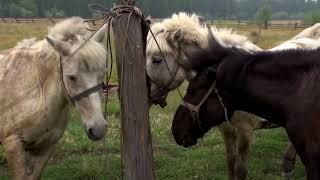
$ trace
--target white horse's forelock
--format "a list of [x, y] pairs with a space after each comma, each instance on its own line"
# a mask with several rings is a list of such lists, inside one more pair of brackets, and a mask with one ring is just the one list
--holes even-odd
[[[200, 23], [196, 15], [194, 14], [190, 15], [186, 13], [182, 12], [178, 13], [180, 14], [173, 14], [171, 18], [165, 19], [161, 22], [153, 24], [151, 27], [152, 32], [154, 33], [159, 44], [163, 51], [170, 49], [168, 46], [167, 39], [169, 34], [175, 32], [176, 30], [183, 29], [184, 39], [189, 40], [195, 41], [200, 45], [206, 47], [207, 45], [207, 31], [205, 27]], [[148, 36], [148, 47], [147, 49], [152, 51], [153, 50], [158, 51], [158, 48], [152, 37], [151, 33], [149, 33]]]
[[86, 22], [85, 23], [83, 18], [79, 17], [72, 17], [58, 23], [52, 27], [51, 27], [47, 30], [49, 31], [48, 35], [56, 38], [60, 40], [68, 42], [72, 44], [74, 44], [81, 40], [88, 38], [91, 34], [92, 33], [88, 30], [89, 28], [88, 24]]

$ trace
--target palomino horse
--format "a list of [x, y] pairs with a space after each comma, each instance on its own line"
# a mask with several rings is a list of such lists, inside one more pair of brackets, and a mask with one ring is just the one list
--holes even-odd
[[[165, 97], [168, 92], [178, 87], [186, 79], [191, 80], [195, 75], [194, 71], [187, 71], [184, 67], [188, 60], [195, 50], [202, 49], [207, 47], [207, 38], [208, 30], [199, 21], [196, 15], [188, 15], [184, 13], [174, 14], [171, 18], [166, 19], [162, 22], [153, 24], [151, 28], [158, 43], [162, 51], [161, 53], [156, 42], [153, 38], [153, 36], [150, 32], [148, 36], [147, 53], [147, 62], [146, 67], [148, 75], [151, 80], [151, 98], [157, 100]], [[246, 162], [248, 157], [253, 129], [270, 128], [270, 124], [263, 119], [248, 114], [243, 112], [237, 112], [233, 117], [231, 123], [238, 130], [236, 131], [226, 123], [220, 124], [219, 129], [224, 139], [229, 172], [229, 179], [244, 179], [247, 174]], [[229, 46], [236, 46], [251, 52], [260, 51], [262, 50], [251, 42], [245, 37], [236, 33], [229, 29], [218, 29], [212, 26], [211, 31], [218, 36], [223, 43]], [[317, 41], [310, 39], [302, 38], [295, 40], [290, 40], [270, 50], [274, 51], [293, 48], [311, 48], [320, 46]], [[295, 152], [293, 146], [289, 146], [284, 158], [284, 175], [293, 175]], [[165, 61], [162, 55], [162, 53], [165, 57]]]
[[285, 128], [289, 138], [293, 144], [302, 161], [305, 166], [307, 179], [312, 180], [320, 180], [320, 134], [318, 130], [320, 123], [318, 117], [320, 109], [320, 88], [319, 84], [320, 78], [319, 74], [320, 70], [320, 49], [309, 50], [299, 49], [280, 51], [261, 52], [249, 53], [236, 47], [227, 47], [222, 44], [218, 36], [212, 35], [210, 41], [210, 45], [208, 49], [201, 50], [193, 55], [189, 60], [189, 65], [185, 68], [196, 70], [199, 72], [196, 78], [190, 82], [187, 92], [184, 98], [184, 103], [177, 109], [172, 126], [172, 131], [174, 136], [178, 143], [185, 143], [185, 141], [193, 141], [204, 134], [209, 129], [229, 119], [233, 114], [235, 110], [242, 110], [265, 118], [272, 122], [280, 125]]
[[22, 180], [40, 179], [41, 174], [57, 143], [62, 136], [67, 126], [68, 120], [67, 118], [69, 101], [73, 103], [80, 114], [88, 137], [93, 140], [98, 140], [103, 138], [106, 133], [106, 122], [102, 114], [99, 91], [102, 90], [102, 85], [106, 71], [106, 52], [104, 47], [101, 43], [104, 37], [107, 28], [104, 26], [89, 39], [92, 33], [88, 31], [86, 23], [84, 23], [82, 18], [75, 17], [66, 20], [57, 24], [49, 30], [49, 34], [46, 39], [11, 49], [0, 61], [0, 121], [1, 125], [0, 132], [0, 139], [5, 151], [5, 154], [13, 179]]

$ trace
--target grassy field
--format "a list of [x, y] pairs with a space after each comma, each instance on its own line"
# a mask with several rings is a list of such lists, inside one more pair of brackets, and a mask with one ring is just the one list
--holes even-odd
[[[107, 137], [104, 141], [97, 142], [93, 142], [88, 139], [83, 128], [78, 114], [74, 112], [70, 113], [70, 122], [68, 128], [59, 144], [55, 153], [45, 170], [43, 175], [43, 179], [48, 180], [64, 180], [80, 179], [84, 180], [105, 179], [121, 179], [120, 134], [119, 106], [116, 95], [113, 95], [108, 105], [108, 119], [109, 127]], [[211, 130], [196, 146], [186, 149], [176, 145], [170, 132], [171, 122], [176, 108], [180, 102], [176, 92], [171, 93], [168, 101], [169, 105], [164, 109], [157, 107], [153, 107], [150, 112], [150, 123], [151, 121], [155, 163], [154, 161], [156, 179], [167, 180], [180, 179], [184, 180], [195, 179], [227, 179], [227, 170], [224, 155], [224, 144], [220, 135], [216, 129]], [[281, 168], [282, 156], [287, 144], [287, 138], [283, 129], [276, 129], [272, 130], [259, 130], [254, 134], [254, 138], [249, 166], [249, 179], [267, 179], [274, 180], [281, 179]], [[0, 24], [0, 50], [12, 47], [17, 41], [35, 36], [41, 38], [46, 34], [46, 30], [47, 24]], [[299, 30], [283, 29], [274, 29], [270, 30], [263, 30], [257, 45], [264, 48], [269, 48], [299, 33]], [[0, 179], [10, 179], [8, 173], [3, 154], [3, 149], [0, 149]], [[304, 173], [303, 167], [300, 161], [296, 167], [296, 172], [295, 179], [303, 179]], [[233, 29], [249, 35], [258, 30], [254, 28], [239, 29], [235, 28]], [[251, 40], [255, 40], [253, 36]]]

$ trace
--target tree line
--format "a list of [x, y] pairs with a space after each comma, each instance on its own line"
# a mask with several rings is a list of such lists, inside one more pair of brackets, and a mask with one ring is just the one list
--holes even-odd
[[[302, 18], [309, 12], [319, 11], [320, 7], [320, 0], [137, 0], [137, 5], [143, 10], [146, 15], [150, 15], [157, 18], [168, 17], [174, 12], [182, 11], [191, 12], [195, 12], [205, 17], [212, 19], [251, 19], [255, 17], [259, 9], [264, 6], [268, 6], [271, 10], [273, 19], [293, 19]], [[62, 17], [73, 16], [92, 17], [93, 15], [88, 9], [88, 4], [93, 3], [99, 3], [110, 9], [115, 1], [116, 0], [0, 0], [0, 17]]]

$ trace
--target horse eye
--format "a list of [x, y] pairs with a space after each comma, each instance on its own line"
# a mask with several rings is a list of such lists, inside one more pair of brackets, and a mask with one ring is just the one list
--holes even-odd
[[76, 82], [78, 78], [76, 77], [78, 76], [72, 75], [68, 75], [68, 79], [71, 81]]
[[160, 64], [162, 62], [162, 58], [158, 57], [153, 57], [152, 59], [152, 63], [155, 64]]

